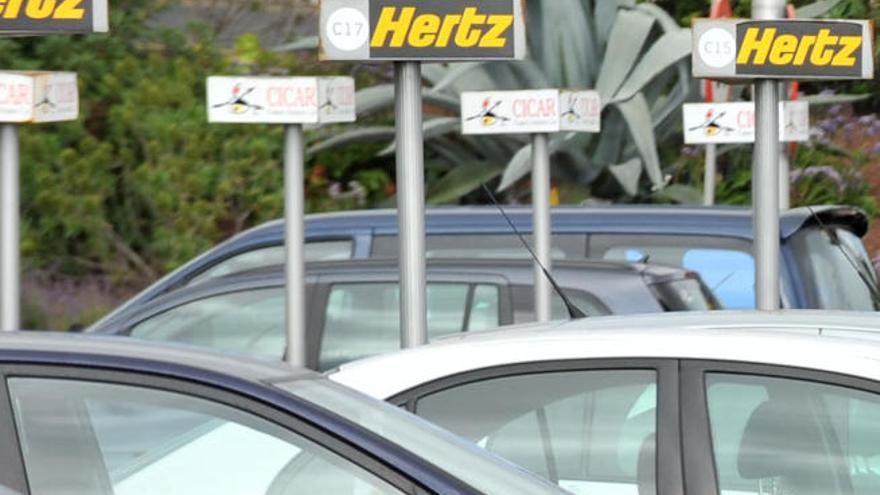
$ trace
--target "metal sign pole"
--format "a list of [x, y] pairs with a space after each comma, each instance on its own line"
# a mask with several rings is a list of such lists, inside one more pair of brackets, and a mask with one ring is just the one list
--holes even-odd
[[536, 133], [532, 135], [532, 189], [533, 231], [536, 259], [534, 266], [534, 301], [536, 321], [541, 322], [550, 321], [552, 316], [552, 288], [540, 265], [544, 265], [551, 272], [551, 224], [550, 201], [550, 172], [548, 134]]
[[[790, 209], [790, 158], [788, 152], [789, 147], [787, 143], [780, 146], [779, 151], [779, 206], [781, 212]], [[785, 101], [788, 97], [789, 83], [779, 83], [779, 95], [780, 101]]]
[[717, 148], [715, 144], [707, 144], [705, 147], [704, 194], [704, 206], [710, 206], [714, 205], [715, 199], [715, 189], [717, 162]]
[[422, 118], [421, 66], [420, 62], [395, 62], [395, 97], [397, 194], [400, 256], [400, 320], [401, 344], [404, 349], [427, 344], [425, 233], [425, 215]]
[[286, 359], [288, 363], [294, 366], [306, 367], [307, 352], [306, 337], [305, 264], [304, 248], [305, 244], [304, 224], [304, 150], [303, 127], [300, 123], [285, 126], [284, 177], [286, 276], [286, 322], [287, 338]]
[[0, 189], [0, 240], [0, 331], [12, 331], [20, 329], [20, 205], [20, 165], [18, 125], [8, 124], [0, 124]]
[[[760, 79], [755, 81], [754, 92], [756, 127], [756, 137], [753, 155], [753, 208], [754, 212], [753, 219], [754, 240], [756, 305], [759, 310], [774, 310], [780, 307], [780, 265], [779, 208], [779, 171], [777, 167], [779, 156], [779, 101], [778, 82], [771, 79]], [[785, 2], [778, 0], [753, 0], [752, 9], [752, 18], [761, 20], [778, 18], [784, 15]]]

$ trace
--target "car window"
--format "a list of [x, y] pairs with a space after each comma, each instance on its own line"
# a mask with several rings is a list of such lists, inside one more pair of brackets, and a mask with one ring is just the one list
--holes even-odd
[[641, 495], [654, 494], [655, 462], [654, 443], [656, 428], [656, 372], [640, 370], [550, 372], [495, 378], [458, 385], [417, 399], [417, 415], [476, 442], [487, 449], [552, 481], [572, 493], [607, 493]]
[[857, 310], [880, 310], [880, 301], [875, 300], [870, 289], [859, 275], [858, 271], [862, 270], [869, 282], [876, 284], [876, 275], [860, 237], [847, 230], [838, 228], [834, 230], [836, 239], [820, 228], [810, 228], [797, 233], [789, 241], [796, 254], [795, 258], [802, 271], [807, 298], [811, 307], [826, 309]]
[[785, 378], [723, 374], [708, 374], [706, 381], [715, 462], [722, 495], [739, 495], [775, 493], [801, 495], [863, 495], [880, 493], [880, 395], [844, 387]]
[[[515, 285], [512, 287], [513, 305], [513, 324], [535, 322], [533, 286]], [[566, 295], [574, 305], [588, 316], [598, 316], [611, 314], [610, 310], [595, 295], [581, 290], [569, 288], [563, 288]], [[554, 291], [551, 297], [551, 319], [569, 319], [569, 313], [561, 297]]]
[[276, 360], [282, 360], [286, 344], [284, 304], [285, 291], [282, 287], [230, 293], [209, 297], [184, 304], [146, 319], [132, 327], [130, 336], [150, 340], [178, 342]]
[[[397, 283], [342, 283], [332, 285], [328, 296], [323, 329], [319, 365], [320, 370], [327, 370], [349, 361], [390, 351], [400, 348], [399, 302], [399, 288]], [[429, 283], [427, 287], [427, 315], [429, 340], [458, 332], [483, 330], [497, 327], [500, 323], [498, 286], [489, 284], [443, 283]]]
[[[516, 236], [512, 234], [430, 234], [426, 236], [426, 258], [452, 258], [459, 257], [528, 259], [530, 255]], [[555, 259], [583, 259], [586, 255], [586, 234], [554, 234], [552, 238], [552, 247], [551, 256]], [[370, 257], [379, 258], [399, 258], [399, 245], [397, 236], [374, 236]], [[530, 245], [534, 245], [530, 235], [524, 237]]]
[[616, 261], [634, 261], [645, 260], [654, 264], [682, 267], [697, 272], [725, 309], [753, 309], [755, 304], [754, 287], [755, 269], [750, 244], [742, 240], [732, 239], [687, 236], [653, 235], [637, 236], [633, 235], [591, 235], [589, 256]]
[[30, 378], [11, 378], [8, 382], [30, 490], [35, 495], [60, 495], [74, 493], [97, 495], [223, 495], [255, 494], [278, 495], [318, 493], [359, 495], [365, 493], [390, 494], [399, 492], [369, 472], [308, 439], [247, 413], [203, 399], [141, 387], [74, 380]]
[[[263, 267], [278, 265], [283, 265], [286, 260], [284, 245], [257, 249], [245, 252], [226, 259], [208, 268], [187, 282], [185, 286], [193, 286], [219, 277]], [[343, 240], [307, 241], [305, 245], [304, 256], [305, 261], [326, 261], [351, 259], [353, 250], [353, 242], [350, 238]]]
[[670, 280], [651, 284], [651, 288], [665, 311], [704, 311], [720, 309], [720, 305], [709, 289], [696, 278], [682, 278], [684, 279]]

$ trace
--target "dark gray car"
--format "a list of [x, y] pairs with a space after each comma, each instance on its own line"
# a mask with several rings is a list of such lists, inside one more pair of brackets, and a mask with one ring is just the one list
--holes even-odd
[[[285, 282], [281, 265], [218, 278], [196, 286], [175, 291], [131, 312], [117, 324], [101, 327], [95, 331], [146, 339], [181, 342], [280, 360], [285, 348], [284, 316]], [[391, 260], [359, 260], [308, 264], [307, 285], [309, 366], [327, 370], [347, 361], [400, 348], [398, 262]], [[428, 260], [427, 306], [429, 339], [460, 332], [472, 332], [533, 320], [532, 301], [533, 267], [529, 260]], [[649, 313], [667, 311], [716, 309], [718, 305], [710, 291], [692, 271], [653, 265], [583, 260], [554, 262], [553, 274], [572, 302], [588, 315]], [[568, 317], [560, 297], [554, 299], [554, 318]]]

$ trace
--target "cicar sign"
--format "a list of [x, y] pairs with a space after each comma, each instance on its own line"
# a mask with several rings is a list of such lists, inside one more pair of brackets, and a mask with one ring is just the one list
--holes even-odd
[[594, 91], [543, 89], [541, 90], [466, 92], [462, 94], [461, 105], [462, 133], [467, 134], [508, 134], [531, 133], [552, 133], [564, 131], [581, 132], [600, 132], [601, 103], [598, 93]]
[[316, 124], [320, 123], [351, 122], [355, 121], [355, 84], [351, 77], [309, 77], [211, 76], [207, 80], [208, 122], [222, 123]]
[[733, 80], [763, 78], [790, 79], [871, 79], [874, 72], [873, 47], [873, 27], [869, 21], [832, 20], [764, 20], [760, 21], [723, 19], [719, 20], [698, 20], [693, 27], [693, 77]]
[[109, 27], [108, 16], [108, 5], [107, 0], [0, 0], [0, 34], [27, 35], [102, 32], [107, 32]]
[[508, 60], [524, 58], [526, 50], [522, 0], [322, 0], [320, 18], [321, 59], [326, 60], [409, 60], [413, 61], [434, 60]]
[[23, 72], [1, 71], [0, 76], [0, 122], [9, 123], [39, 123], [75, 120], [78, 116], [79, 104], [76, 73], [68, 72], [49, 72], [29, 71]]

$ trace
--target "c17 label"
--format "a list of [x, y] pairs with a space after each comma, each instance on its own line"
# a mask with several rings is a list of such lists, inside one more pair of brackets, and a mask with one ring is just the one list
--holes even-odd
[[107, 32], [107, 0], [0, 0], [0, 33], [27, 34], [75, 33], [100, 32]]
[[694, 27], [694, 76], [724, 79], [780, 78], [785, 79], [858, 79], [873, 77], [873, 43], [872, 26], [868, 21], [785, 20], [757, 21], [713, 20], [697, 22]]

